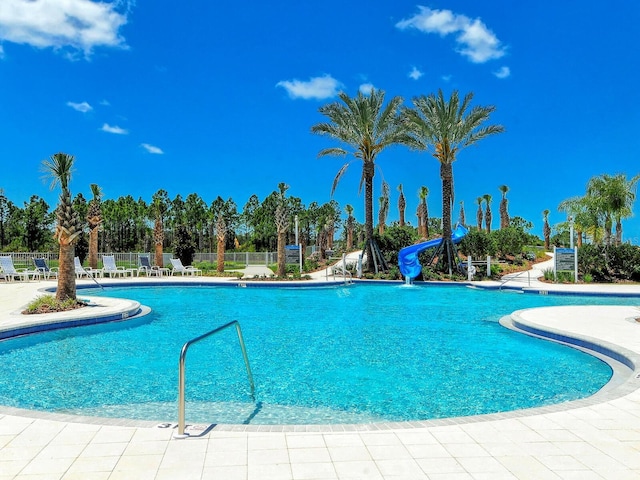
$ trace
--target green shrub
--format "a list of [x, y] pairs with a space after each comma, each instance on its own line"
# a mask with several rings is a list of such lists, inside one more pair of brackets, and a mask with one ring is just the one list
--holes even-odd
[[494, 238], [483, 230], [472, 228], [467, 235], [463, 238], [458, 247], [461, 253], [467, 256], [477, 259], [485, 258], [487, 256], [494, 256], [497, 248]]

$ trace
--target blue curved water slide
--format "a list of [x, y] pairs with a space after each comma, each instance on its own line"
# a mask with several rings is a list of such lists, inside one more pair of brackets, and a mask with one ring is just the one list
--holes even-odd
[[[442, 241], [442, 237], [403, 248], [399, 251], [398, 258], [398, 264], [403, 277], [412, 279], [417, 277], [422, 272], [422, 266], [419, 262], [418, 255], [423, 251], [430, 248], [438, 247]], [[457, 225], [452, 234], [451, 238], [454, 244], [458, 244], [464, 237], [468, 233], [468, 229], [461, 225]]]

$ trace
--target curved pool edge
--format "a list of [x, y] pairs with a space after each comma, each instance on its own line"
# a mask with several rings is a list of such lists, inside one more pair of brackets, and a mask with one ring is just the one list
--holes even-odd
[[[612, 358], [628, 367], [627, 373], [615, 368], [611, 380], [597, 393], [585, 398], [538, 407], [478, 415], [424, 420], [354, 424], [342, 424], [322, 425], [318, 424], [284, 425], [215, 424], [211, 427], [217, 431], [250, 432], [349, 432], [406, 429], [468, 424], [526, 417], [571, 410], [605, 403], [632, 393], [640, 388], [640, 340], [634, 349], [597, 336], [574, 332], [557, 326], [547, 326], [539, 322], [540, 318], [547, 318], [549, 310], [562, 310], [565, 317], [575, 315], [582, 318], [585, 310], [596, 310], [607, 309], [607, 312], [596, 312], [598, 317], [610, 314], [611, 310], [620, 309], [633, 310], [636, 316], [640, 311], [637, 307], [588, 306], [564, 306], [562, 307], [541, 307], [517, 311], [503, 318], [523, 328], [515, 328], [522, 333], [541, 337], [554, 342], [567, 344], [584, 350], [601, 358]], [[0, 415], [9, 415], [66, 422], [99, 425], [141, 427], [174, 428], [176, 419], [148, 420], [78, 415], [25, 409], [0, 405]], [[640, 324], [629, 321], [633, 314], [629, 310], [623, 318], [610, 319], [627, 327], [640, 328]], [[536, 322], [524, 317], [532, 315], [538, 317]], [[100, 300], [108, 297], [91, 297]], [[127, 302], [138, 303], [122, 299], [115, 299]], [[581, 320], [577, 323], [588, 323]]]

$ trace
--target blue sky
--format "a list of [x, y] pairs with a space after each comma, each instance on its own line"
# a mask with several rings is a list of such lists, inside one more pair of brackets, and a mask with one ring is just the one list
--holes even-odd
[[[33, 193], [46, 199], [53, 208], [58, 192], [51, 192], [40, 171], [41, 161], [59, 150], [74, 155], [77, 163], [70, 190], [90, 198], [90, 183], [99, 183], [108, 199], [128, 194], [149, 201], [155, 191], [164, 187], [171, 197], [197, 192], [208, 204], [218, 196], [232, 197], [241, 209], [252, 193], [262, 199], [284, 181], [304, 203], [329, 201], [332, 180], [346, 159], [331, 157], [317, 159], [317, 152], [336, 143], [310, 133], [311, 126], [324, 120], [317, 108], [336, 99], [339, 90], [355, 96], [359, 89], [384, 89], [388, 98], [399, 94], [409, 106], [413, 97], [439, 91], [475, 92], [473, 105], [495, 105], [492, 123], [502, 124], [507, 131], [460, 152], [454, 167], [456, 201], [464, 201], [468, 223], [474, 220], [477, 196], [493, 195], [494, 229], [498, 226], [499, 185], [509, 185], [509, 212], [534, 222], [533, 233], [542, 234], [542, 211], [549, 208], [551, 224], [566, 220], [556, 207], [565, 198], [584, 194], [586, 182], [594, 175], [624, 173], [630, 177], [640, 172], [640, 92], [638, 78], [640, 2], [617, 0], [605, 3], [588, 0], [517, 2], [502, 0], [483, 2], [453, 1], [323, 1], [223, 2], [150, 0], [93, 2], [89, 0], [1, 0], [0, 5], [0, 149], [1, 167], [0, 186], [11, 201], [21, 206]], [[397, 220], [397, 185], [402, 183], [407, 199], [407, 218], [414, 224], [420, 186], [428, 186], [430, 214], [441, 215], [439, 164], [431, 155], [398, 147], [383, 151], [376, 160], [375, 197], [379, 196], [382, 176], [392, 188], [390, 221]], [[354, 162], [333, 196], [341, 205], [352, 204], [359, 221], [363, 222], [363, 197], [357, 193], [362, 164]], [[640, 244], [640, 219], [634, 218], [624, 222], [625, 239]]]

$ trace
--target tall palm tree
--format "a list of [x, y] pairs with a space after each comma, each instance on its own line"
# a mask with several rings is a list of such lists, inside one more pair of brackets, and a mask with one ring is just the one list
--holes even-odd
[[227, 231], [227, 226], [223, 215], [220, 211], [216, 223], [217, 252], [217, 273], [223, 273], [225, 268], [225, 247]]
[[550, 212], [547, 208], [542, 212], [543, 214], [543, 219], [544, 223], [543, 226], [543, 230], [544, 242], [545, 250], [549, 251], [550, 249], [550, 241], [551, 229], [548, 222], [548, 216]]
[[405, 220], [406, 200], [403, 191], [402, 183], [398, 187], [399, 195], [398, 199], [399, 221], [399, 226], [404, 228], [405, 224]]
[[278, 201], [275, 212], [275, 221], [277, 233], [277, 276], [282, 277], [286, 276], [286, 258], [285, 251], [287, 230], [288, 230], [290, 222], [289, 214], [285, 197], [285, 192], [290, 187], [283, 182], [278, 185], [279, 191]]
[[500, 229], [509, 228], [510, 220], [508, 210], [508, 201], [506, 195], [509, 189], [508, 185], [502, 185], [498, 187], [502, 195], [502, 196], [499, 208], [500, 220]]
[[435, 149], [434, 155], [440, 163], [440, 175], [442, 183], [442, 204], [443, 238], [438, 251], [444, 254], [446, 265], [451, 273], [455, 264], [454, 254], [455, 250], [451, 237], [452, 230], [451, 219], [451, 212], [454, 199], [452, 166], [460, 150], [471, 145], [488, 136], [503, 132], [505, 128], [500, 125], [483, 126], [495, 109], [493, 106], [478, 106], [468, 109], [473, 98], [473, 93], [468, 93], [461, 102], [457, 90], [453, 91], [448, 101], [444, 97], [442, 90], [437, 93], [413, 98], [414, 109], [404, 108], [403, 113], [413, 140], [412, 147], [421, 150], [427, 150], [431, 144]]
[[487, 233], [491, 233], [492, 215], [490, 204], [491, 204], [492, 199], [491, 195], [487, 194], [486, 193], [483, 197], [483, 198], [485, 202], [485, 215], [484, 213], [485, 220], [485, 224]]
[[94, 198], [89, 202], [89, 208], [86, 219], [88, 223], [89, 231], [89, 266], [93, 269], [98, 269], [98, 233], [102, 223], [101, 201], [102, 193], [101, 188], [96, 184], [91, 184], [90, 187]]
[[[419, 229], [419, 236], [422, 238], [429, 238], [429, 214], [428, 209], [427, 198], [429, 193], [429, 189], [425, 186], [421, 186], [418, 195], [420, 202], [418, 207]], [[420, 231], [420, 225], [423, 228]]]
[[61, 188], [61, 192], [56, 213], [57, 221], [55, 237], [59, 244], [59, 272], [56, 299], [60, 301], [71, 299], [76, 299], [76, 279], [74, 263], [75, 249], [75, 243], [82, 232], [82, 223], [79, 215], [73, 209], [71, 194], [69, 188], [69, 182], [71, 178], [74, 156], [60, 152], [43, 161], [43, 169], [51, 179], [51, 190], [59, 184]]
[[[320, 107], [319, 112], [328, 118], [328, 122], [319, 123], [311, 127], [312, 133], [328, 136], [350, 147], [355, 158], [363, 162], [360, 188], [364, 183], [365, 193], [365, 232], [367, 264], [366, 268], [370, 271], [378, 265], [373, 256], [373, 181], [375, 170], [375, 162], [379, 153], [387, 147], [397, 144], [406, 144], [409, 140], [399, 114], [399, 108], [403, 101], [403, 97], [395, 96], [384, 106], [384, 91], [372, 89], [368, 96], [359, 91], [356, 97], [350, 97], [344, 92], [339, 93], [340, 102], [336, 102]], [[343, 147], [333, 147], [320, 150], [318, 157], [330, 155], [346, 156], [349, 152]], [[333, 194], [337, 185], [349, 166], [349, 161], [338, 172], [333, 182], [331, 193]]]
[[476, 219], [478, 232], [479, 231], [483, 230], [482, 229], [483, 220], [484, 216], [482, 208], [483, 197], [477, 197], [476, 200], [478, 206], [476, 214]]
[[348, 204], [345, 206], [345, 210], [348, 216], [346, 221], [347, 241], [347, 246], [346, 244], [347, 253], [353, 249], [353, 241], [354, 221], [353, 212], [354, 210], [352, 205]]

